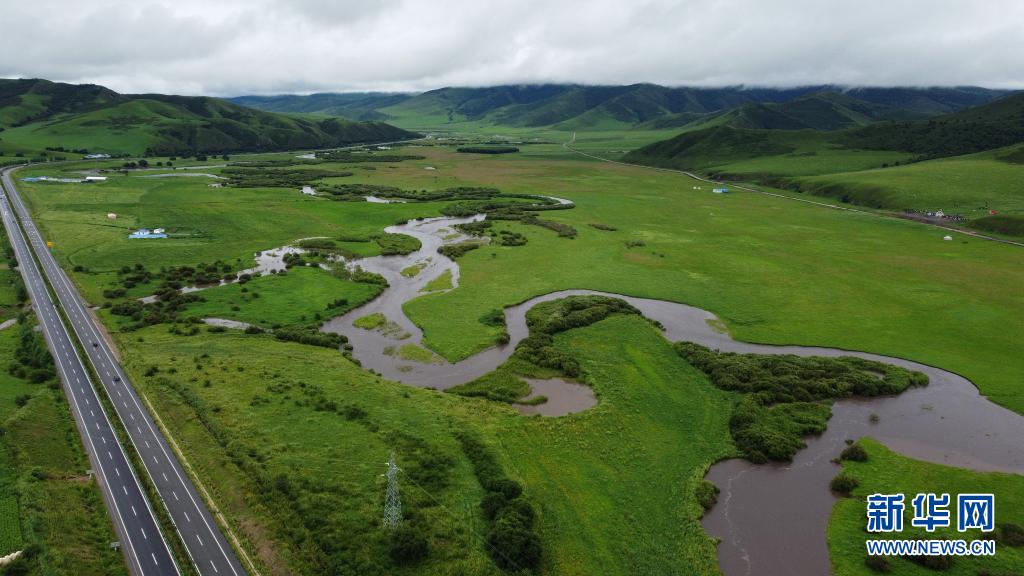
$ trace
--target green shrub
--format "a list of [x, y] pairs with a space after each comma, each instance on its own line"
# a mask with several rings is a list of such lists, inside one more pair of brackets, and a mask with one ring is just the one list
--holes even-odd
[[481, 323], [488, 326], [497, 327], [505, 326], [505, 315], [503, 310], [495, 308], [482, 315], [479, 319]]
[[905, 558], [926, 568], [937, 571], [944, 571], [952, 568], [955, 559], [951, 556], [939, 556], [921, 555], [919, 556], [905, 556]]
[[506, 477], [495, 457], [478, 438], [464, 431], [455, 433], [464, 453], [472, 463], [475, 476], [486, 493], [480, 504], [484, 516], [488, 521], [486, 540], [486, 549], [497, 566], [507, 571], [533, 570], [539, 563], [542, 552], [540, 539], [533, 529], [535, 511], [530, 503], [521, 497], [522, 489], [518, 483]]
[[697, 486], [695, 493], [698, 502], [703, 508], [706, 511], [710, 510], [717, 502], [717, 498], [720, 491], [718, 487], [710, 481], [702, 480]]
[[414, 563], [424, 558], [428, 555], [428, 543], [426, 539], [419, 531], [407, 526], [401, 526], [392, 532], [390, 537], [389, 548], [390, 557], [396, 564], [403, 565]]
[[464, 147], [459, 147], [455, 150], [460, 153], [491, 154], [506, 154], [519, 152], [519, 148], [510, 146], [506, 147], [494, 146], [466, 146]]
[[830, 483], [831, 490], [837, 493], [847, 496], [859, 485], [858, 481], [844, 471], [833, 478]]
[[1024, 546], [1024, 528], [1016, 524], [1010, 523], [1002, 523], [998, 525], [997, 539], [1000, 543], [1011, 546], [1016, 547]]
[[868, 460], [868, 454], [861, 444], [857, 443], [854, 443], [845, 448], [840, 455], [840, 460], [847, 460], [859, 462], [864, 462]]
[[881, 556], [870, 555], [865, 557], [865, 565], [874, 572], [883, 573], [891, 572], [891, 565], [887, 557]]

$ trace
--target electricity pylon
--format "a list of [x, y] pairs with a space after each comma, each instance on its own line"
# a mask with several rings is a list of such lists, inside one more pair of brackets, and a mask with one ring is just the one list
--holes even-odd
[[398, 483], [398, 474], [401, 470], [396, 465], [394, 453], [392, 453], [387, 464], [387, 471], [385, 475], [387, 479], [387, 487], [383, 519], [383, 525], [385, 529], [394, 530], [400, 526], [402, 519], [401, 504]]

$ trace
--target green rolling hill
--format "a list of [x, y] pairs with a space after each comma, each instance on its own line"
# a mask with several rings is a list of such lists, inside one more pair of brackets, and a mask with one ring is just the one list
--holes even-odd
[[154, 94], [124, 95], [96, 85], [69, 85], [40, 80], [0, 80], [0, 152], [26, 153], [51, 148], [120, 154], [161, 154], [216, 153], [239, 151], [266, 151], [329, 147], [368, 142], [379, 142], [414, 138], [415, 134], [378, 121], [358, 122], [335, 117], [319, 118], [293, 116], [257, 110], [216, 98], [173, 96]]
[[[819, 123], [816, 131], [785, 123], [792, 115], [793, 105], [761, 106], [762, 115], [721, 114], [716, 125], [708, 118], [704, 126], [637, 149], [623, 156], [625, 161], [662, 167], [694, 170], [728, 179], [745, 180], [837, 199], [844, 202], [890, 210], [939, 211], [965, 217], [973, 227], [1009, 236], [1024, 236], [1024, 92], [973, 108], [916, 121], [877, 121], [855, 128], [832, 130]], [[846, 102], [825, 114], [804, 114], [805, 119], [835, 118], [832, 112], [853, 110]], [[802, 100], [797, 102], [802, 112], [807, 110]], [[750, 117], [760, 120], [760, 124], [749, 123]], [[851, 124], [858, 118], [850, 113]]]
[[949, 113], [986, 103], [1008, 92], [970, 87], [936, 88], [846, 88], [834, 86], [813, 86], [781, 89], [735, 87], [715, 88], [669, 87], [650, 84], [619, 86], [550, 85], [443, 88], [416, 94], [315, 94], [307, 96], [243, 96], [231, 99], [236, 103], [276, 112], [295, 112], [342, 115], [349, 118], [386, 120], [407, 128], [439, 127], [448, 124], [471, 123], [516, 127], [552, 127], [565, 130], [609, 130], [683, 127], [695, 121], [702, 127], [725, 123], [745, 128], [777, 127], [835, 129], [861, 125], [881, 119], [904, 120]]

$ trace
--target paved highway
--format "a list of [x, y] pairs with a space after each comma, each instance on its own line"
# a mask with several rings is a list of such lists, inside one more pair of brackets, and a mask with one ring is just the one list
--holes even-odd
[[133, 575], [179, 575], [166, 542], [159, 530], [157, 519], [102, 406], [89, 374], [57, 311], [5, 195], [0, 190], [0, 211], [23, 278], [70, 403], [89, 458], [111, 516], [129, 567]]
[[[77, 290], [53, 257], [18, 195], [8, 169], [0, 173], [5, 194], [1, 194], [4, 222], [16, 250], [19, 264], [73, 404], [86, 431], [83, 435], [95, 464], [102, 465], [101, 480], [111, 513], [124, 541], [130, 567], [138, 574], [178, 574], [167, 546], [156, 529], [156, 521], [101, 408], [81, 359], [75, 350], [67, 328], [60, 319], [43, 281], [43, 277], [28, 251], [34, 251], [57, 299], [128, 435], [161, 499], [197, 571], [204, 576], [242, 576], [246, 573], [200, 496], [135, 391]], [[16, 217], [20, 220], [26, 236], [18, 229]], [[144, 516], [148, 525], [138, 524]]]

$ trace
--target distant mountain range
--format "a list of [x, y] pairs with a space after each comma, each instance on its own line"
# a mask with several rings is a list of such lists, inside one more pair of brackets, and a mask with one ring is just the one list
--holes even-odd
[[1009, 92], [973, 87], [933, 88], [845, 88], [827, 85], [780, 89], [732, 87], [724, 88], [673, 88], [649, 84], [622, 86], [538, 85], [469, 88], [444, 88], [416, 94], [377, 93], [262, 96], [240, 96], [230, 101], [266, 111], [334, 115], [356, 120], [383, 120], [408, 128], [436, 127], [450, 123], [471, 122], [519, 127], [552, 127], [561, 129], [696, 128], [725, 125], [742, 128], [813, 129], [834, 130], [864, 125], [880, 120], [908, 120], [954, 112], [987, 103]]
[[214, 153], [238, 151], [264, 151], [321, 148], [368, 142], [380, 142], [414, 138], [417, 134], [380, 122], [358, 122], [340, 118], [303, 118], [257, 110], [217, 98], [174, 96], [155, 94], [126, 95], [95, 85], [73, 85], [36, 79], [0, 80], [0, 150], [41, 150], [45, 148], [84, 149], [95, 152], [140, 154], [146, 152], [155, 154]]
[[[875, 122], [863, 125], [836, 131], [799, 133], [802, 139], [820, 142], [822, 147], [896, 151], [914, 154], [919, 160], [968, 154], [1013, 145], [1024, 141], [1024, 93], [1014, 93], [989, 103], [951, 113], [915, 120]], [[814, 108], [803, 98], [790, 103], [779, 105], [747, 105], [718, 115], [722, 122], [707, 121], [708, 125], [685, 131], [674, 137], [647, 145], [631, 152], [623, 158], [627, 161], [664, 167], [688, 169], [703, 169], [739, 160], [793, 153], [793, 133], [784, 130], [800, 127], [787, 123], [794, 106], [803, 111]], [[842, 108], [858, 115], [877, 112], [878, 108], [856, 109], [843, 99]], [[828, 125], [837, 117], [816, 112], [813, 116]]]
[[[673, 88], [649, 84], [622, 86], [537, 85], [437, 89], [417, 94], [381, 93], [245, 96], [229, 99], [142, 94], [121, 94], [98, 85], [74, 85], [33, 79], [0, 81], [0, 154], [29, 152], [51, 148], [97, 152], [171, 154], [323, 148], [357, 143], [391, 141], [416, 137], [412, 131], [460, 124], [577, 130], [670, 129], [704, 138], [713, 131], [727, 129], [748, 131], [803, 130], [842, 132], [850, 145], [908, 150], [927, 156], [948, 153], [939, 148], [974, 148], [1016, 137], [1014, 128], [980, 120], [987, 112], [970, 112], [1007, 95], [1007, 91], [970, 87], [930, 88], [845, 88], [825, 85], [793, 88]], [[749, 148], [750, 140], [737, 141], [737, 135], [717, 132], [713, 138]], [[980, 134], [950, 124], [958, 119], [987, 128]], [[943, 129], [920, 121], [943, 118]], [[759, 141], [771, 142], [771, 137], [751, 136]]]

